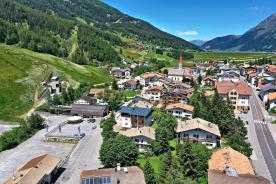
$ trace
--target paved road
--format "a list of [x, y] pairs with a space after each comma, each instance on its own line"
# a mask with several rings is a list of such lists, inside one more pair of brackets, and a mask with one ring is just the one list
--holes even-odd
[[262, 153], [267, 166], [271, 177], [272, 181], [276, 184], [276, 145], [268, 126], [266, 122], [263, 122], [264, 118], [265, 118], [262, 110], [256, 95], [254, 92], [250, 100], [250, 105], [252, 113], [254, 126]]
[[102, 139], [100, 125], [100, 119], [97, 119], [96, 124], [97, 124], [97, 128], [93, 130], [91, 129], [85, 131], [91, 131], [91, 133], [86, 133], [86, 136], [82, 139], [79, 142], [77, 146], [74, 150], [69, 159], [64, 166], [65, 170], [56, 182], [56, 184], [78, 184], [79, 182], [80, 174], [82, 170], [97, 169], [101, 167], [101, 163], [99, 159], [99, 151], [102, 143]]

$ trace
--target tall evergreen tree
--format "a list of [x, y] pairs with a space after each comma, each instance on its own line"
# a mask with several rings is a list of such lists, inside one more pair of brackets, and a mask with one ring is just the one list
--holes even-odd
[[150, 162], [148, 161], [150, 160], [147, 160], [144, 166], [144, 172], [146, 184], [156, 184], [156, 181], [155, 174]]

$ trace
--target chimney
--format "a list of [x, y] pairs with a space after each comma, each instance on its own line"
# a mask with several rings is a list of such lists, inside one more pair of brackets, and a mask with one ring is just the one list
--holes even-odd
[[117, 168], [116, 166], [117, 170], [118, 171], [122, 170], [121, 169], [120, 163], [117, 163]]

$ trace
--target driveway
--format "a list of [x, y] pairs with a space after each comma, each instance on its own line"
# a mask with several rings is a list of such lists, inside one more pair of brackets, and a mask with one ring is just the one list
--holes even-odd
[[101, 163], [99, 159], [99, 151], [102, 143], [102, 139], [100, 125], [101, 118], [97, 119], [95, 123], [98, 127], [96, 129], [92, 129], [92, 124], [90, 125], [91, 127], [86, 129], [87, 130], [83, 130], [86, 135], [83, 139], [80, 140], [77, 146], [72, 153], [67, 162], [64, 166], [65, 170], [56, 182], [58, 184], [76, 184], [80, 182], [80, 174], [82, 170], [97, 169], [101, 167], [102, 167]]

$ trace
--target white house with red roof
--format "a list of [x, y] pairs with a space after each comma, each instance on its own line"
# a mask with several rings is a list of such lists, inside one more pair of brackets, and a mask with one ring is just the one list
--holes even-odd
[[194, 107], [190, 105], [182, 103], [177, 103], [175, 104], [171, 104], [167, 105], [166, 110], [174, 116], [178, 118], [183, 118], [185, 117], [191, 119], [192, 117]]

